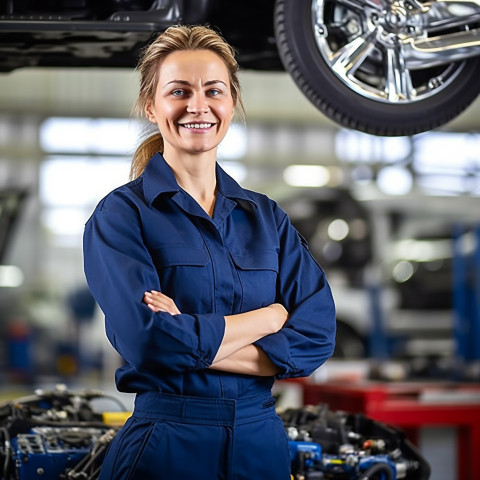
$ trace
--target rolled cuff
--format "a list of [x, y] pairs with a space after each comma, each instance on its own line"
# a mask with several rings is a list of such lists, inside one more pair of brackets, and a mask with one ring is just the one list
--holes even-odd
[[290, 355], [290, 346], [286, 335], [281, 331], [264, 337], [255, 342], [254, 345], [262, 349], [272, 362], [278, 367], [280, 371], [275, 377], [279, 379], [289, 378], [296, 368]]
[[211, 314], [205, 314], [197, 315], [199, 333], [198, 352], [198, 368], [207, 368], [211, 366], [223, 339], [225, 332], [225, 319], [223, 315], [213, 313]]

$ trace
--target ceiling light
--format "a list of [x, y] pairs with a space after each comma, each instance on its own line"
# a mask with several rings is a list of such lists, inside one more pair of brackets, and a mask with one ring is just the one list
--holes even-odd
[[300, 187], [318, 187], [325, 186], [330, 179], [330, 171], [325, 167], [317, 165], [291, 165], [284, 170], [283, 178], [288, 185]]
[[349, 228], [348, 224], [345, 220], [341, 219], [334, 219], [329, 225], [327, 231], [330, 238], [335, 241], [342, 241], [348, 236], [349, 232]]
[[24, 277], [23, 272], [17, 266], [7, 265], [0, 265], [0, 287], [18, 287], [23, 284]]

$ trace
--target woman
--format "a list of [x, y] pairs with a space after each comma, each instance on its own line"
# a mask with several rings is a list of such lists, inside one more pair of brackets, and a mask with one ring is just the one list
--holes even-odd
[[132, 181], [110, 193], [100, 202], [86, 226], [84, 238], [85, 270], [89, 286], [105, 315], [107, 337], [125, 361], [115, 374], [118, 390], [137, 393], [133, 414], [111, 444], [101, 471], [101, 479], [236, 479], [289, 480], [290, 463], [288, 441], [270, 392], [275, 378], [308, 376], [333, 354], [336, 312], [326, 277], [284, 212], [269, 197], [243, 189], [216, 164], [216, 147], [225, 136], [236, 107], [242, 111], [236, 61], [231, 48], [217, 33], [206, 27], [172, 26], [145, 50], [139, 66], [141, 80], [137, 107], [161, 132], [149, 138], [138, 148], [132, 163]]

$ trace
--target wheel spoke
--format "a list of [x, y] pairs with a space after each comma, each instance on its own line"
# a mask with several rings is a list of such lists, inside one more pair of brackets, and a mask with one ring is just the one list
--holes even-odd
[[380, 0], [336, 0], [335, 4], [357, 11], [363, 11], [367, 8], [380, 11], [382, 10], [382, 4]]
[[335, 53], [332, 58], [331, 67], [339, 76], [344, 77], [352, 75], [374, 49], [378, 31], [376, 29], [366, 35], [364, 35], [357, 37], [351, 42], [347, 44]]
[[400, 100], [407, 100], [412, 98], [415, 93], [411, 82], [411, 78], [409, 72], [405, 67], [405, 62], [400, 49], [397, 47], [387, 48], [387, 56], [386, 61], [387, 65], [386, 80], [386, 91], [388, 100], [392, 102], [397, 102]]

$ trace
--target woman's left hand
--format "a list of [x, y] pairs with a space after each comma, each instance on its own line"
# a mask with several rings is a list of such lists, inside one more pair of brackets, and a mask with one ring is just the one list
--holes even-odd
[[149, 292], [145, 292], [143, 300], [152, 311], [157, 312], [166, 312], [172, 315], [176, 315], [181, 313], [172, 299], [166, 295], [157, 291], [153, 290]]

